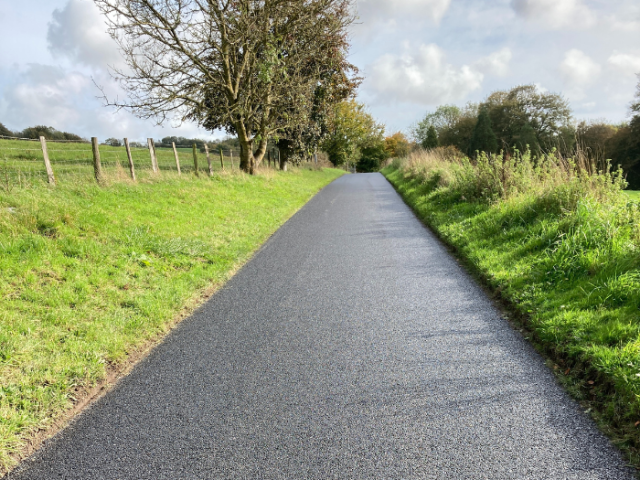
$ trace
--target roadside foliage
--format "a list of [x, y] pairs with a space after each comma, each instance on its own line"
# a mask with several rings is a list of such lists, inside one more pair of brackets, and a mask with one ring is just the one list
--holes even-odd
[[422, 219], [470, 265], [506, 302], [532, 336], [533, 342], [555, 362], [555, 369], [569, 390], [589, 407], [605, 431], [633, 458], [638, 459], [640, 412], [640, 204], [624, 191], [626, 184], [621, 170], [599, 169], [586, 157], [566, 158], [557, 153], [532, 158], [531, 152], [502, 155], [479, 154], [476, 160], [471, 160], [454, 149], [439, 149], [415, 152], [405, 159], [395, 161], [382, 171]]

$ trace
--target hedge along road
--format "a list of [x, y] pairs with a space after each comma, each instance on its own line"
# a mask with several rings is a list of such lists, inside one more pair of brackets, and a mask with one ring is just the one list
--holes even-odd
[[554, 377], [528, 343], [504, 321], [489, 299], [414, 215], [380, 174], [345, 175], [324, 189], [282, 228], [235, 277], [112, 390], [12, 473], [10, 479], [127, 479], [310, 478], [533, 479], [634, 479], [618, 452], [556, 383]]

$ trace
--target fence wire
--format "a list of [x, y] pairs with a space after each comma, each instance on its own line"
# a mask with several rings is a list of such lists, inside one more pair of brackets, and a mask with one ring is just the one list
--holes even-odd
[[[42, 147], [39, 140], [0, 136], [0, 186], [7, 188], [17, 185], [22, 186], [34, 181], [47, 181], [47, 175]], [[86, 141], [62, 140], [46, 140], [46, 147], [51, 166], [57, 181], [79, 181], [93, 178], [94, 173], [92, 144]], [[124, 146], [98, 145], [103, 174], [108, 177], [120, 177], [128, 175], [129, 167], [129, 160]], [[233, 149], [222, 149], [223, 164], [220, 160], [220, 150], [210, 149], [209, 156], [212, 171], [238, 169], [241, 152]], [[178, 168], [173, 148], [164, 146], [154, 146], [158, 169], [162, 172], [177, 172]], [[149, 147], [130, 147], [132, 160], [136, 173], [152, 172], [153, 168]], [[192, 148], [175, 147], [182, 174], [191, 174], [196, 171]], [[204, 174], [210, 172], [206, 152], [196, 150], [198, 171]]]

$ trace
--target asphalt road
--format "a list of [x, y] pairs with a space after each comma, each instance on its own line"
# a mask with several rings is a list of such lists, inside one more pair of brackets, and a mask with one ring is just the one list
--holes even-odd
[[10, 479], [362, 479], [632, 479], [620, 455], [560, 387], [535, 351], [501, 317], [488, 298], [428, 230], [423, 227], [381, 174], [345, 175], [326, 188], [280, 229], [235, 277], [112, 390], [12, 474]]

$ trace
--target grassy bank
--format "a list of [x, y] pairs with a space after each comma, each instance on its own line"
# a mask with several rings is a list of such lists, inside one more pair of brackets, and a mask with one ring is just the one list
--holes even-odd
[[382, 171], [414, 210], [508, 304], [515, 317], [529, 332], [534, 343], [548, 356], [563, 383], [585, 405], [607, 433], [638, 464], [640, 412], [640, 212], [638, 202], [623, 193], [624, 182], [619, 175], [600, 172], [585, 162], [552, 158], [534, 162], [526, 155], [520, 158], [482, 157], [476, 162], [439, 150], [429, 153], [419, 153], [391, 165]]
[[26, 443], [71, 408], [78, 394], [105, 378], [110, 369], [127, 362], [128, 355], [168, 330], [180, 313], [202, 301], [202, 294], [225, 281], [277, 228], [321, 188], [344, 172], [334, 170], [313, 171], [301, 169], [286, 173], [269, 171], [255, 177], [229, 173], [205, 177], [163, 175], [159, 178], [138, 183], [114, 182], [102, 189], [90, 181], [75, 185], [64, 183], [53, 189], [43, 185], [0, 192], [0, 472], [14, 462]]

